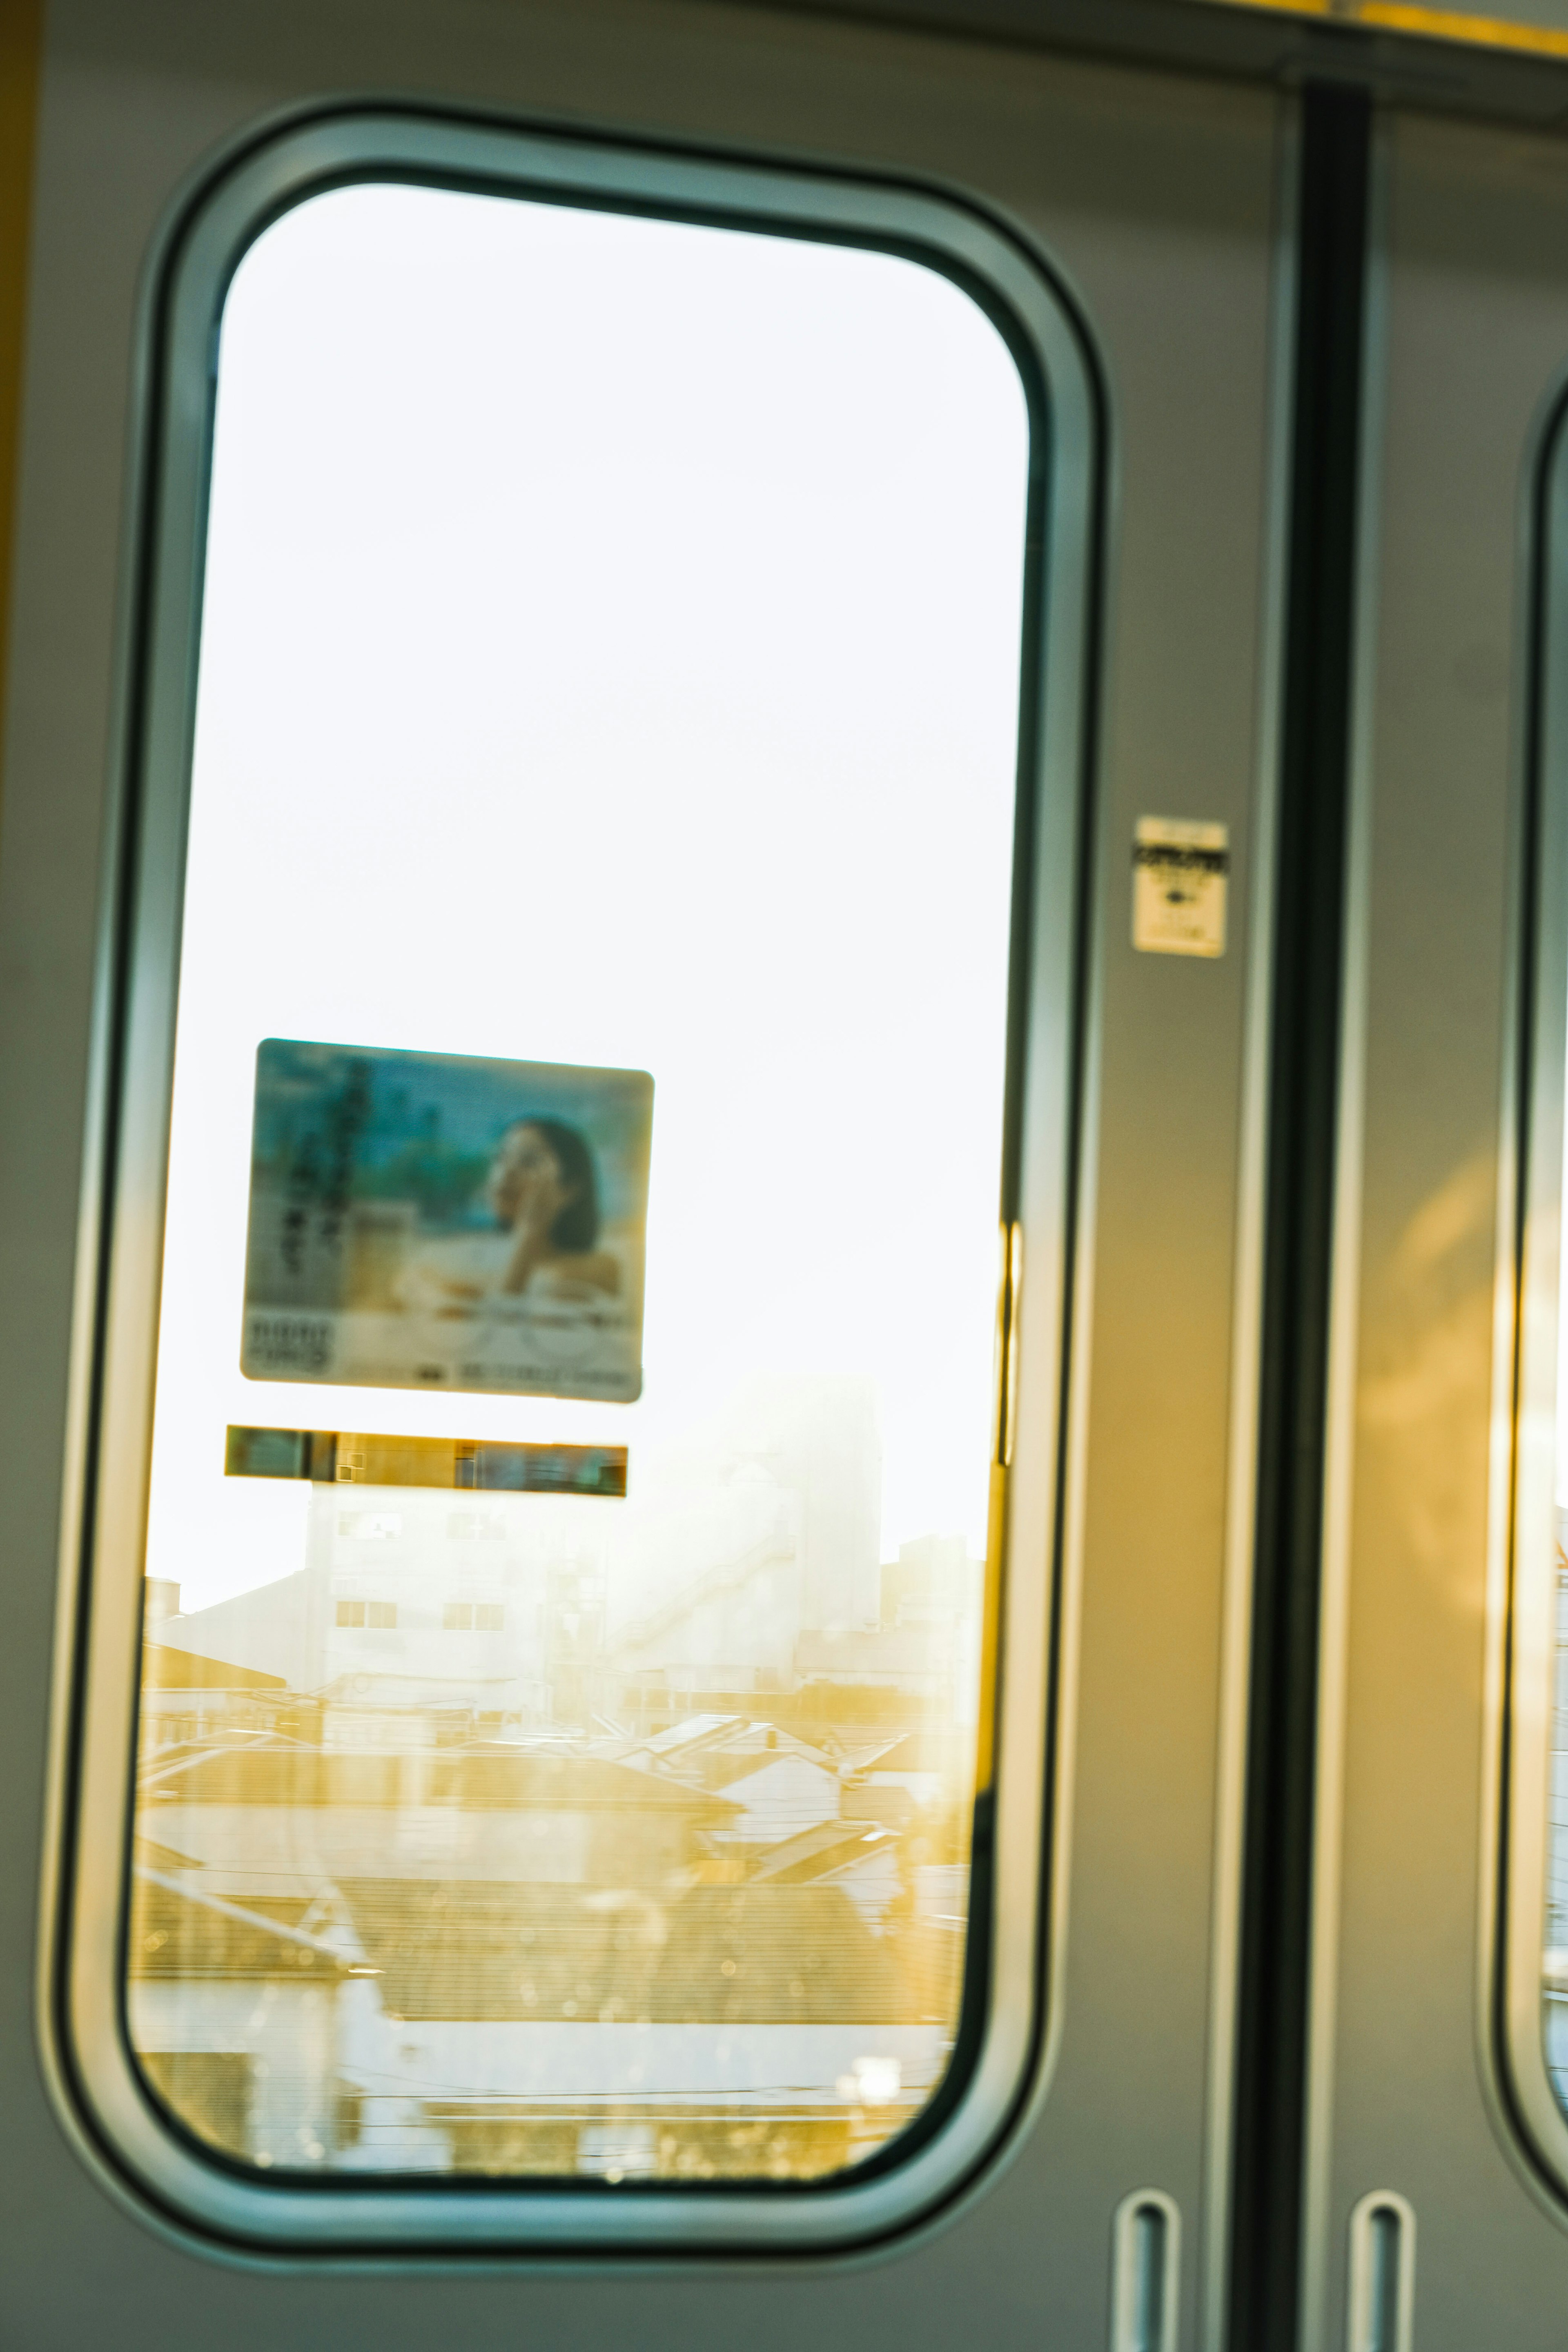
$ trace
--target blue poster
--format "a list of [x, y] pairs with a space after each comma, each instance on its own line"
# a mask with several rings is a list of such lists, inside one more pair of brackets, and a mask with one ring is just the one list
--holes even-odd
[[642, 1314], [653, 1082], [644, 1072], [402, 1052], [269, 1039], [258, 1051], [241, 1370], [251, 1379], [476, 1391], [631, 1402], [640, 1394]]

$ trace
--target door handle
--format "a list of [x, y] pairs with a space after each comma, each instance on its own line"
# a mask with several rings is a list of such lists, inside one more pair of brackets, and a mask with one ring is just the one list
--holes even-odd
[[1132, 2192], [1119, 2204], [1114, 2217], [1110, 2352], [1177, 2352], [1180, 2243], [1180, 2212], [1173, 2200], [1162, 2190], [1148, 2189]]

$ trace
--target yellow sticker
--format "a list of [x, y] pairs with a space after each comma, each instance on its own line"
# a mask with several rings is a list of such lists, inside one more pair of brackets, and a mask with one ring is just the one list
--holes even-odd
[[1145, 816], [1137, 822], [1133, 855], [1132, 942], [1137, 950], [1217, 959], [1225, 952], [1229, 858], [1227, 828], [1224, 824]]
[[228, 1425], [225, 1469], [226, 1475], [379, 1487], [424, 1487], [489, 1492], [536, 1492], [626, 1496], [628, 1451], [625, 1446], [531, 1444]]

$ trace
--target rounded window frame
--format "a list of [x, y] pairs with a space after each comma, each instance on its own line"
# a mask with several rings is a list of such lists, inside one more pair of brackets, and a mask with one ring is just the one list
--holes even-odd
[[[1103, 405], [1092, 354], [1072, 304], [1042, 259], [1005, 224], [944, 189], [389, 103], [296, 116], [239, 143], [179, 206], [153, 260], [141, 317], [132, 589], [124, 619], [108, 917], [101, 929], [92, 1130], [82, 1229], [98, 1290], [71, 1376], [85, 1445], [79, 1552], [62, 1560], [75, 1699], [60, 1751], [62, 1835], [46, 1919], [44, 2028], [48, 2074], [74, 2137], [108, 2187], [217, 2252], [395, 2262], [832, 2252], [903, 2231], [961, 2191], [1046, 2083], [1055, 2021], [1047, 1952], [1061, 1937], [1058, 1654], [1064, 1583], [1067, 1359], [1073, 1292], [1084, 829], [1104, 454]], [[148, 2093], [126, 2036], [122, 1981], [148, 1469], [217, 331], [229, 283], [248, 246], [282, 213], [331, 188], [374, 180], [468, 189], [865, 247], [936, 268], [974, 298], [1007, 340], [1031, 402], [1033, 507], [1020, 664], [1020, 754], [1005, 1139], [1005, 1384], [994, 1475], [1005, 1488], [1005, 1565], [986, 1635], [995, 1699], [987, 1886], [950, 2076], [924, 2116], [867, 2166], [801, 2184], [558, 2184], [549, 2180], [286, 2181], [228, 2164], [174, 2126]], [[1019, 1235], [1028, 1241], [1028, 1289], [1017, 1284]]]
[[1546, 2056], [1544, 1961], [1551, 1853], [1550, 1781], [1557, 1636], [1556, 1516], [1558, 1347], [1562, 1310], [1563, 1189], [1568, 1145], [1568, 576], [1552, 579], [1568, 557], [1568, 388], [1559, 382], [1543, 404], [1525, 480], [1528, 643], [1517, 866], [1518, 982], [1511, 1055], [1506, 1063], [1500, 1169], [1505, 1244], [1499, 1255], [1500, 1304], [1510, 1318], [1511, 1344], [1499, 1348], [1500, 1422], [1512, 1439], [1503, 1510], [1495, 1517], [1498, 1780], [1500, 1797], [1495, 1906], [1483, 1925], [1482, 2032], [1500, 2108], [1554, 2214], [1568, 2223], [1568, 2115], [1553, 2089]]

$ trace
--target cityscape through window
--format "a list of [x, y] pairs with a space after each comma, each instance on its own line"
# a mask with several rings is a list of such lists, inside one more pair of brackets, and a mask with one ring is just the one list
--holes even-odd
[[[983, 1643], [1030, 415], [1015, 360], [965, 290], [907, 258], [841, 246], [410, 185], [367, 185], [320, 194], [269, 226], [240, 264], [223, 316], [199, 676], [160, 1336], [129, 1940], [129, 2031], [152, 2092], [198, 2142], [264, 2174], [552, 2176], [605, 2184], [821, 2179], [866, 2161], [920, 2116], [951, 2065], [964, 1981]], [[240, 1370], [260, 1069], [347, 1072], [376, 1183], [331, 1194], [331, 1129], [310, 1176], [376, 1314], [414, 1314], [393, 1256], [424, 1247], [427, 1385], [321, 1376], [313, 1323], [274, 1378]], [[603, 1161], [591, 1220], [583, 1147], [524, 1086], [502, 1118], [353, 1076], [403, 1055], [605, 1075], [650, 1110], [645, 1250]], [[487, 1283], [501, 1321], [544, 1299], [560, 1378], [466, 1380], [450, 1334]], [[616, 1331], [615, 1386], [591, 1393], [587, 1328]]]

